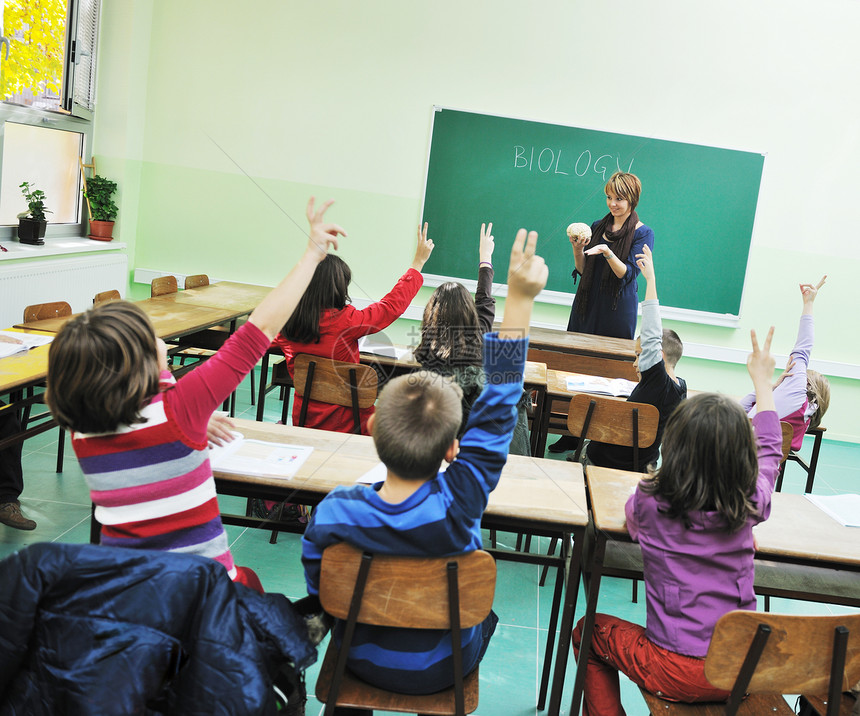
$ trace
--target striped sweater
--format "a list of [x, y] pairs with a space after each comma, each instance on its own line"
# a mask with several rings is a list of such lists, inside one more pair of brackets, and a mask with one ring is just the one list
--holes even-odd
[[[482, 548], [481, 521], [491, 491], [496, 487], [506, 460], [516, 417], [516, 406], [523, 392], [522, 380], [528, 340], [501, 340], [489, 333], [485, 339], [484, 353], [485, 387], [473, 406], [457, 457], [448, 468], [397, 505], [382, 500], [377, 493], [383, 483], [336, 488], [316, 507], [302, 540], [302, 557], [309, 594], [318, 594], [321, 556], [325, 548], [342, 540], [372, 553], [414, 556], [446, 556]], [[396, 629], [358, 624], [348, 662], [351, 671], [371, 684], [403, 693], [432, 693], [453, 684], [450, 633], [446, 631]], [[463, 631], [463, 659], [465, 671], [470, 671], [480, 658], [483, 640], [481, 625]]]
[[206, 431], [209, 418], [257, 362], [268, 346], [268, 340], [256, 326], [247, 322], [212, 358], [176, 382], [168, 372], [161, 374], [162, 389], [141, 412], [143, 421], [105, 434], [72, 433], [72, 444], [89, 487], [97, 521], [102, 525], [101, 544], [124, 547], [198, 554], [212, 558], [223, 564], [233, 580], [237, 574], [221, 519], [208, 454]]

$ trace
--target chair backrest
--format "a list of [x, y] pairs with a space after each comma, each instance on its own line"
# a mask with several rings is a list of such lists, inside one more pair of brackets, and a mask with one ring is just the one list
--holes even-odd
[[186, 289], [190, 289], [209, 285], [209, 280], [208, 275], [204, 274], [199, 274], [185, 277], [184, 288]]
[[[448, 564], [457, 564], [460, 626], [466, 628], [480, 624], [488, 615], [493, 603], [496, 575], [495, 560], [486, 552], [478, 550], [466, 554], [446, 557], [407, 557], [380, 555], [372, 556], [357, 621], [361, 623], [390, 627], [424, 629], [451, 629], [449, 610]], [[321, 603], [326, 612], [339, 619], [347, 620], [364, 554], [348, 543], [339, 543], [325, 549], [322, 559], [319, 594]]]
[[178, 285], [176, 277], [171, 275], [154, 278], [151, 283], [151, 296], [154, 297], [174, 293], [178, 291]]
[[[705, 663], [705, 676], [715, 687], [733, 692], [729, 702], [730, 708], [735, 700], [739, 704], [745, 693], [768, 693], [785, 694], [806, 693], [835, 695], [835, 706], [838, 711], [839, 692], [848, 689], [860, 679], [860, 613], [834, 616], [809, 616], [783, 615], [739, 610], [730, 612], [719, 619], [713, 634]], [[754, 653], [760, 649], [760, 656], [756, 659]]]
[[639, 376], [632, 360], [628, 361], [554, 351], [530, 348], [528, 352], [528, 360], [546, 364], [548, 368], [555, 370], [579, 373], [600, 376], [607, 378], [621, 378], [638, 382]]
[[780, 425], [782, 437], [782, 441], [781, 450], [782, 450], [781, 463], [785, 461], [790, 453], [794, 432], [792, 425], [784, 421], [780, 421]]
[[28, 322], [68, 316], [72, 315], [72, 310], [69, 303], [62, 301], [31, 305], [24, 308], [23, 318], [23, 322]]
[[356, 432], [360, 432], [359, 409], [367, 408], [373, 405], [377, 397], [378, 378], [376, 372], [369, 366], [332, 360], [306, 354], [299, 354], [294, 360], [293, 381], [297, 396], [304, 397], [299, 422], [299, 426], [305, 426], [308, 399], [352, 408]]
[[603, 396], [579, 393], [573, 396], [569, 404], [567, 427], [573, 435], [581, 438], [575, 456], [578, 461], [586, 438], [608, 444], [634, 448], [634, 470], [639, 472], [638, 457], [638, 449], [651, 446], [655, 442], [659, 418], [659, 411], [654, 405], [625, 401]]
[[94, 305], [107, 301], [116, 300], [121, 300], [121, 295], [119, 291], [115, 289], [111, 289], [113, 290], [104, 291], [96, 294], [93, 300]]

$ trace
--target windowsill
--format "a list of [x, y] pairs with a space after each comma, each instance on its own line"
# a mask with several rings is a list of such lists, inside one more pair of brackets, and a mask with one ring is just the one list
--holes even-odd
[[0, 261], [7, 260], [41, 258], [82, 253], [112, 251], [126, 249], [127, 243], [115, 240], [108, 242], [93, 240], [83, 237], [48, 238], [44, 245], [38, 246], [26, 244], [11, 240], [0, 241], [0, 246], [4, 247], [7, 251], [0, 251]]

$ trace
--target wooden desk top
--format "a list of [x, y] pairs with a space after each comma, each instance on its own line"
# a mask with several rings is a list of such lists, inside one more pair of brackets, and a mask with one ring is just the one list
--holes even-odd
[[39, 383], [45, 379], [47, 373], [48, 353], [50, 344], [33, 348], [26, 352], [19, 353], [0, 359], [0, 395]]
[[[771, 517], [754, 528], [757, 552], [762, 557], [815, 562], [854, 567], [860, 567], [860, 529], [843, 526], [821, 510], [802, 495], [773, 493]], [[624, 505], [643, 475], [619, 470], [589, 466], [586, 471], [595, 527], [613, 537], [629, 538], [625, 524]]]
[[171, 302], [215, 308], [229, 309], [237, 312], [237, 316], [249, 314], [273, 288], [226, 281], [222, 281], [206, 286], [178, 291], [172, 294], [167, 294], [157, 298]]
[[529, 342], [530, 348], [555, 351], [602, 358], [631, 361], [635, 360], [635, 341], [631, 339], [624, 339], [535, 327], [530, 327], [529, 332]]
[[[153, 324], [157, 336], [163, 339], [172, 338], [228, 322], [238, 315], [244, 315], [231, 309], [225, 309], [166, 301], [160, 296], [135, 302], [149, 317]], [[34, 330], [57, 333], [69, 319], [73, 316], [16, 324], [15, 328]]]
[[[571, 397], [583, 391], [572, 391], [567, 388], [567, 376], [578, 375], [572, 372], [549, 369], [546, 372], [547, 394], [553, 397]], [[602, 395], [600, 396], [622, 401], [626, 401], [626, 397], [621, 397]]]
[[[491, 493], [487, 513], [501, 517], [582, 527], [587, 524], [585, 491], [581, 465], [566, 462], [510, 455], [498, 487]], [[235, 419], [236, 429], [247, 438], [313, 446], [314, 450], [295, 477], [288, 479], [231, 475], [215, 471], [216, 477], [238, 482], [247, 482], [327, 493], [338, 485], [353, 485], [357, 478], [380, 463], [371, 437]]]

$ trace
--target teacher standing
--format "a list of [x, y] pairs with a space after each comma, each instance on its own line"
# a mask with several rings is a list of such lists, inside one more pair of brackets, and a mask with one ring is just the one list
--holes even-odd
[[571, 236], [571, 241], [575, 263], [574, 280], [581, 278], [572, 308], [567, 331], [630, 339], [634, 338], [637, 319], [638, 296], [636, 255], [642, 253], [644, 244], [653, 249], [654, 232], [641, 222], [635, 210], [641, 194], [641, 181], [631, 173], [615, 172], [605, 185], [606, 201], [609, 213], [591, 226], [591, 236]]

